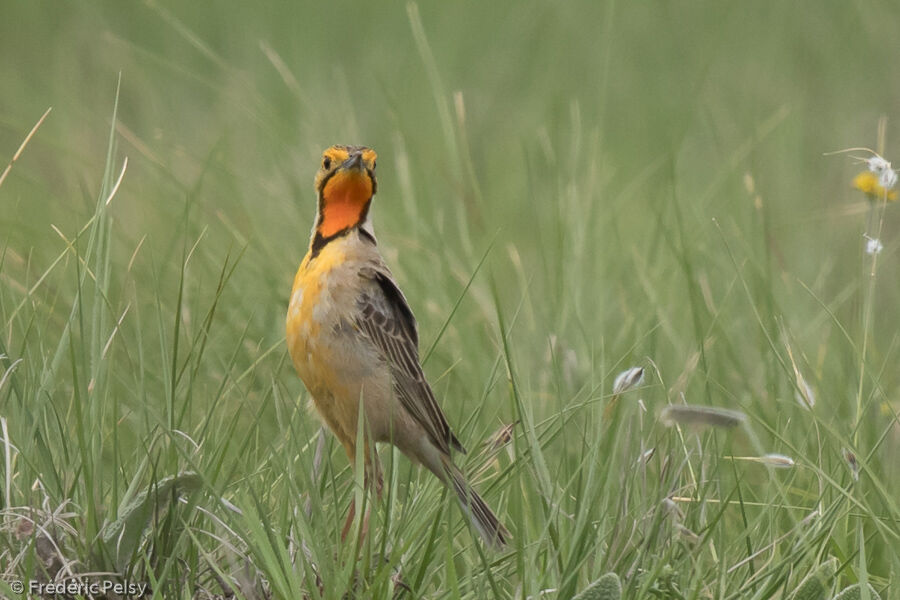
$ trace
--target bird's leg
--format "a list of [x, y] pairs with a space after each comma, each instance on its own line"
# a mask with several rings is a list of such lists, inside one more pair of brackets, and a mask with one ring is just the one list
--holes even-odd
[[346, 537], [349, 532], [355, 517], [355, 494], [351, 501], [348, 511], [347, 517], [344, 525], [342, 529], [341, 537], [341, 541], [344, 542], [346, 541]]
[[367, 454], [365, 478], [365, 485], [368, 490], [374, 485], [377, 500], [381, 501], [383, 490], [383, 473], [378, 455], [373, 452], [371, 455]]
[[[380, 503], [383, 493], [383, 476], [379, 459], [377, 454], [373, 453], [369, 456], [367, 448], [367, 458], [366, 465], [364, 480], [365, 491], [370, 491], [374, 486], [375, 498]], [[363, 517], [362, 530], [360, 540], [363, 540], [368, 532], [369, 520], [371, 512], [371, 502], [367, 507]]]
[[[341, 534], [341, 541], [345, 542], [353, 523], [356, 512], [356, 495], [355, 492], [351, 495], [351, 500], [344, 526], [343, 526]], [[354, 443], [350, 442], [345, 442], [344, 447], [349, 459], [351, 466], [355, 465], [356, 452]]]
[[[368, 492], [373, 486], [374, 488], [376, 497], [379, 502], [383, 494], [383, 476], [381, 466], [377, 454], [370, 454], [370, 448], [366, 443], [365, 456], [364, 492]], [[346, 520], [342, 530], [341, 538], [342, 542], [346, 542], [346, 537], [350, 531], [356, 514], [356, 501], [355, 494], [351, 501]], [[360, 536], [360, 542], [364, 539], [368, 531], [369, 519], [371, 510], [371, 506], [367, 506], [363, 519], [362, 528]]]

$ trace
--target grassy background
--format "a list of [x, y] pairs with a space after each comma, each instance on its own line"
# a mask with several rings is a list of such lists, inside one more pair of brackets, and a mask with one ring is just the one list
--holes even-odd
[[[124, 3], [9, 2], [0, 21], [0, 165], [5, 165], [47, 107], [53, 109], [0, 186], [0, 411], [3, 436], [1, 568], [7, 579], [27, 580], [109, 570], [153, 585], [157, 598], [266, 597], [388, 597], [401, 580], [423, 598], [568, 598], [606, 570], [619, 573], [629, 598], [787, 598], [807, 572], [834, 557], [840, 570], [831, 587], [869, 580], [887, 598], [900, 572], [900, 405], [897, 207], [871, 208], [848, 184], [860, 167], [848, 156], [823, 153], [853, 146], [876, 147], [879, 117], [887, 116], [885, 157], [896, 158], [900, 6], [887, 1], [801, 3], [671, 2], [373, 3]], [[355, 484], [343, 452], [319, 428], [283, 346], [283, 320], [293, 273], [305, 250], [316, 204], [311, 183], [322, 149], [333, 143], [364, 143], [379, 151], [379, 192], [373, 211], [379, 242], [419, 320], [426, 370], [469, 453], [466, 466], [516, 537], [506, 553], [484, 552], [436, 481], [386, 450], [390, 487], [357, 560], [337, 534]], [[657, 418], [663, 405], [683, 402], [742, 409], [749, 422], [735, 431], [666, 429]], [[615, 374], [634, 364], [647, 368], [646, 386], [622, 397], [610, 425], [602, 419]], [[881, 224], [884, 247], [873, 278], [862, 235]], [[480, 445], [493, 431], [519, 419], [511, 444], [494, 454]], [[731, 457], [789, 454], [797, 466], [779, 471]], [[811, 412], [797, 404], [802, 376], [818, 400]], [[844, 447], [857, 455], [862, 473], [855, 483], [842, 453]], [[676, 497], [680, 515], [663, 500]]]

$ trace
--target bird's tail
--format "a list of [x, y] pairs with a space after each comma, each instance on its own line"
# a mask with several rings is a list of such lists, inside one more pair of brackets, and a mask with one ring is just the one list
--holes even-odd
[[473, 526], [485, 542], [495, 548], [502, 548], [510, 541], [511, 535], [484, 501], [470, 485], [461, 471], [451, 461], [449, 455], [441, 458], [447, 476], [447, 480], [457, 496], [463, 511], [469, 518]]

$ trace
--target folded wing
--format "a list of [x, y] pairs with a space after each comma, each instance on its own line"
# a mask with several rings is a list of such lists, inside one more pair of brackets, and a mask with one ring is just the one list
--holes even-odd
[[395, 394], [400, 403], [416, 421], [420, 423], [438, 448], [449, 456], [451, 446], [464, 454], [465, 449], [453, 433], [442, 410], [438, 404], [422, 370], [419, 360], [417, 327], [415, 319], [403, 295], [386, 270], [372, 267], [360, 270], [360, 276], [370, 281], [358, 300], [360, 310], [356, 325], [372, 342], [390, 366]]

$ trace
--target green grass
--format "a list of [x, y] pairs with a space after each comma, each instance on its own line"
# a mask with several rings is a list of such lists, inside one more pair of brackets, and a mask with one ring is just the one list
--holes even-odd
[[[848, 184], [859, 168], [850, 156], [824, 153], [869, 145], [900, 164], [898, 6], [888, 1], [761, 5], [735, 2], [421, 3], [321, 4], [53, 2], [10, 3], [0, 21], [0, 168], [10, 161], [42, 113], [53, 107], [0, 185], [0, 573], [6, 581], [46, 580], [102, 571], [152, 586], [154, 598], [385, 598], [405, 586], [415, 598], [570, 598], [608, 571], [619, 574], [625, 598], [787, 598], [814, 573], [837, 573], [823, 584], [831, 594], [855, 583], [870, 584], [885, 598], [900, 598], [900, 386], [899, 207], [870, 205]], [[458, 459], [515, 536], [505, 552], [484, 549], [438, 481], [385, 447], [386, 493], [359, 551], [338, 539], [345, 512], [362, 483], [331, 436], [323, 434], [287, 355], [282, 327], [292, 277], [306, 246], [315, 206], [312, 179], [322, 149], [334, 143], [365, 143], [379, 151], [379, 193], [373, 211], [381, 248], [418, 317], [427, 375], [469, 455]], [[733, 430], [665, 427], [659, 411], [678, 402], [742, 410], [747, 422]], [[614, 376], [635, 364], [646, 368], [645, 384], [610, 405]], [[496, 430], [517, 421], [510, 443], [497, 451], [483, 444]], [[782, 470], [749, 459], [770, 453], [788, 455], [796, 465]], [[864, 232], [885, 242], [876, 264], [864, 251]], [[809, 411], [796, 400], [806, 382], [817, 402]], [[844, 451], [853, 452], [861, 470], [854, 481]], [[0, 580], [0, 595], [19, 597]]]

